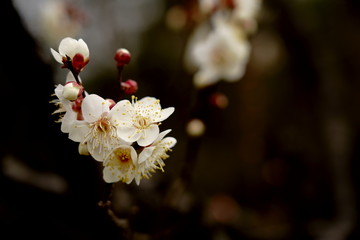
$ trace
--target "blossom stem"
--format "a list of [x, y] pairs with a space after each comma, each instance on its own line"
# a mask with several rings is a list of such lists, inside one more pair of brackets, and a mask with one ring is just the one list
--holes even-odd
[[117, 78], [119, 82], [120, 89], [119, 100], [121, 100], [122, 99], [125, 92], [122, 86], [122, 74], [124, 67], [122, 64], [121, 66], [117, 66], [118, 72], [118, 76]]
[[[82, 85], [82, 84], [78, 76], [79, 74], [79, 72], [75, 70], [72, 63], [71, 58], [67, 56], [65, 61], [65, 59], [63, 60], [64, 64], [64, 67], [68, 68], [70, 70], [74, 77], [76, 81], [76, 83], [80, 85], [81, 87]], [[83, 91], [82, 94], [83, 97], [85, 97], [85, 91]]]
[[[70, 69], [70, 70], [72, 73], [78, 85], [79, 84], [81, 87], [82, 85], [81, 81], [80, 81], [78, 76], [78, 72], [74, 71], [76, 70]], [[82, 91], [82, 95], [85, 99], [85, 91]]]

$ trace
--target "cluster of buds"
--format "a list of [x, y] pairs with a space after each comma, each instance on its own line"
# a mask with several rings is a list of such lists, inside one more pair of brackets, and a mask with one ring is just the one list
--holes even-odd
[[142, 178], [149, 178], [156, 169], [164, 170], [164, 160], [170, 156], [166, 153], [177, 143], [175, 138], [166, 136], [171, 130], [160, 131], [159, 125], [175, 111], [173, 107], [162, 109], [159, 100], [153, 97], [145, 97], [139, 100], [133, 95], [138, 87], [135, 80], [121, 81], [121, 73], [125, 65], [129, 64], [132, 55], [128, 50], [121, 48], [117, 50], [114, 58], [119, 71], [120, 93], [132, 95], [130, 100], [121, 99], [117, 102], [111, 99], [105, 99], [95, 94], [90, 94], [85, 91], [80, 75], [89, 61], [89, 51], [86, 43], [81, 39], [77, 40], [69, 37], [63, 39], [60, 43], [58, 52], [51, 48], [51, 52], [57, 62], [61, 63], [63, 67], [69, 70], [64, 87], [60, 84], [56, 86], [54, 95], [58, 98], [53, 101], [59, 108], [53, 113], [60, 113], [61, 131], [68, 134], [70, 139], [79, 143], [79, 154], [84, 155], [89, 155], [96, 160], [102, 163], [104, 180], [109, 183], [121, 181], [129, 184], [134, 180], [139, 185]]

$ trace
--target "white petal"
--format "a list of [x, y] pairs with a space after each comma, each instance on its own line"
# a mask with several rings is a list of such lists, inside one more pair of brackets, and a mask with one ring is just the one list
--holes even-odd
[[132, 120], [132, 116], [134, 113], [134, 109], [131, 104], [128, 100], [123, 100], [119, 102], [110, 110], [109, 117], [110, 115], [112, 119], [115, 120], [120, 123], [121, 122], [131, 122]]
[[141, 108], [146, 107], [146, 108], [150, 106], [153, 108], [160, 109], [161, 109], [161, 107], [158, 99], [157, 99], [153, 97], [145, 97], [139, 100], [134, 104], [137, 106], [141, 106]]
[[137, 129], [133, 127], [124, 126], [120, 126], [117, 128], [117, 132], [118, 136], [119, 137], [125, 141], [129, 142], [133, 142], [137, 141], [140, 137], [141, 136], [141, 132], [137, 132]]
[[88, 123], [81, 121], [76, 120], [71, 126], [70, 130], [69, 131], [69, 139], [70, 139], [76, 142], [82, 142], [85, 140], [85, 136], [88, 134], [90, 129]]
[[78, 42], [78, 53], [82, 54], [84, 58], [85, 59], [89, 57], [89, 50], [87, 44], [82, 40], [84, 39], [79, 39]]
[[137, 153], [134, 148], [129, 146], [131, 153], [131, 158], [134, 164], [136, 165], [138, 161], [138, 157]]
[[[134, 175], [130, 176], [130, 178], [128, 179], [129, 180], [125, 182], [128, 184], [129, 184], [133, 181], [134, 177]], [[139, 185], [138, 183], [137, 185]]]
[[104, 167], [103, 172], [103, 178], [105, 182], [110, 183], [118, 182], [119, 181], [119, 177], [113, 172], [115, 171], [113, 171], [108, 167]]
[[57, 85], [54, 91], [56, 96], [61, 100], [62, 96], [62, 94], [64, 86], [63, 87], [60, 83], [59, 85]]
[[136, 175], [135, 178], [136, 183], [139, 187], [140, 181], [141, 179], [139, 175]]
[[62, 56], [57, 52], [53, 49], [51, 48], [50, 50], [53, 56], [56, 61], [62, 64], [63, 63], [62, 60]]
[[71, 58], [73, 58], [76, 53], [77, 46], [78, 44], [77, 40], [73, 39], [74, 38], [66, 37], [68, 38], [64, 38], [60, 43], [59, 47], [59, 51], [60, 55], [64, 56], [68, 56]]
[[[66, 77], [66, 83], [72, 81], [72, 82], [76, 82], [76, 80], [74, 76], [71, 71], [69, 71]], [[81, 84], [81, 81], [82, 83], [80, 76], [78, 76], [78, 78]]]
[[142, 164], [140, 163], [144, 162], [151, 156], [153, 152], [156, 147], [154, 146], [150, 146], [152, 147], [147, 147], [143, 149], [141, 153], [139, 154], [138, 163], [138, 164]]
[[154, 142], [155, 145], [158, 141], [159, 141], [163, 139], [165, 135], [166, 135], [173, 130], [169, 129], [164, 131], [163, 131], [159, 134], [157, 138]]
[[67, 110], [67, 111], [62, 119], [61, 124], [61, 131], [64, 133], [69, 133], [70, 130], [73, 123], [76, 121], [77, 113], [71, 110]]
[[154, 142], [154, 140], [158, 137], [159, 133], [159, 127], [156, 125], [152, 125], [148, 128], [143, 130], [142, 135], [137, 141], [137, 143], [141, 146], [147, 146]]
[[109, 153], [108, 150], [106, 153], [102, 148], [102, 151], [100, 151], [100, 146], [96, 147], [97, 148], [90, 147], [91, 145], [91, 143], [86, 144], [88, 145], [88, 150], [91, 155], [96, 161], [103, 162], [106, 157]]
[[83, 116], [85, 121], [90, 123], [93, 122], [97, 121], [101, 116], [103, 112], [109, 112], [109, 106], [107, 105], [105, 100], [101, 97], [95, 94], [90, 94], [84, 98], [82, 105], [82, 110]]
[[164, 138], [161, 142], [162, 144], [166, 144], [168, 148], [171, 148], [175, 146], [177, 142], [177, 140], [175, 138], [171, 137], [168, 137]]
[[160, 101], [155, 98], [151, 97], [146, 97], [138, 101], [134, 104], [134, 108], [137, 113], [137, 114], [141, 115], [145, 117], [149, 117], [155, 115], [156, 112], [160, 113], [161, 110]]
[[160, 122], [166, 119], [174, 112], [175, 108], [174, 107], [171, 107], [161, 110], [161, 112], [159, 116], [160, 117], [154, 118], [156, 122]]

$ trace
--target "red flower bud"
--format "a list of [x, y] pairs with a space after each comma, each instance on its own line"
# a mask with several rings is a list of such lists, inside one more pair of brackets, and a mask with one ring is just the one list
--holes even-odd
[[86, 59], [85, 60], [83, 55], [78, 53], [78, 54], [75, 55], [72, 60], [72, 66], [74, 70], [78, 73], [80, 73], [88, 63], [89, 62], [89, 58]]
[[217, 92], [217, 93], [212, 94], [210, 98], [210, 103], [214, 106], [218, 108], [223, 109], [227, 107], [229, 102], [228, 98], [225, 94]]
[[121, 48], [117, 50], [115, 55], [114, 58], [117, 63], [117, 66], [120, 67], [125, 66], [123, 65], [129, 64], [129, 63], [131, 59], [131, 55], [130, 53], [127, 49]]
[[124, 94], [130, 94], [128, 95], [136, 93], [137, 89], [138, 91], [138, 86], [136, 81], [130, 79], [124, 82], [121, 82], [121, 87], [124, 92], [126, 93]]
[[107, 105], [108, 103], [108, 105], [111, 110], [113, 106], [114, 107], [116, 104], [116, 102], [112, 99], [108, 99], [110, 98], [106, 99], [105, 100]]

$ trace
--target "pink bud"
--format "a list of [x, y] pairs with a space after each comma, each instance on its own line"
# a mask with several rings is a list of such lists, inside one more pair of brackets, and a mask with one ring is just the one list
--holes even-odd
[[216, 107], [222, 109], [226, 108], [228, 106], [228, 102], [229, 102], [228, 98], [225, 94], [217, 92], [217, 93], [212, 94], [210, 98], [210, 103]]
[[65, 99], [72, 101], [77, 99], [81, 95], [83, 91], [83, 87], [75, 82], [71, 81], [70, 81], [66, 83], [63, 89], [63, 90], [62, 94]]
[[81, 106], [83, 99], [84, 98], [80, 97], [78, 98], [73, 102], [72, 106], [72, 110], [76, 112], [81, 112]]
[[121, 48], [117, 50], [115, 55], [114, 58], [116, 60], [118, 68], [130, 63], [131, 58], [131, 54], [130, 53], [127, 49]]
[[125, 93], [126, 94], [130, 94], [128, 95], [132, 94], [136, 93], [136, 92], [138, 89], [138, 85], [136, 81], [130, 79], [126, 81], [121, 83], [121, 86], [123, 90]]
[[117, 104], [116, 103], [113, 99], [105, 99], [106, 104], [108, 105], [111, 110], [112, 108], [113, 107]]

